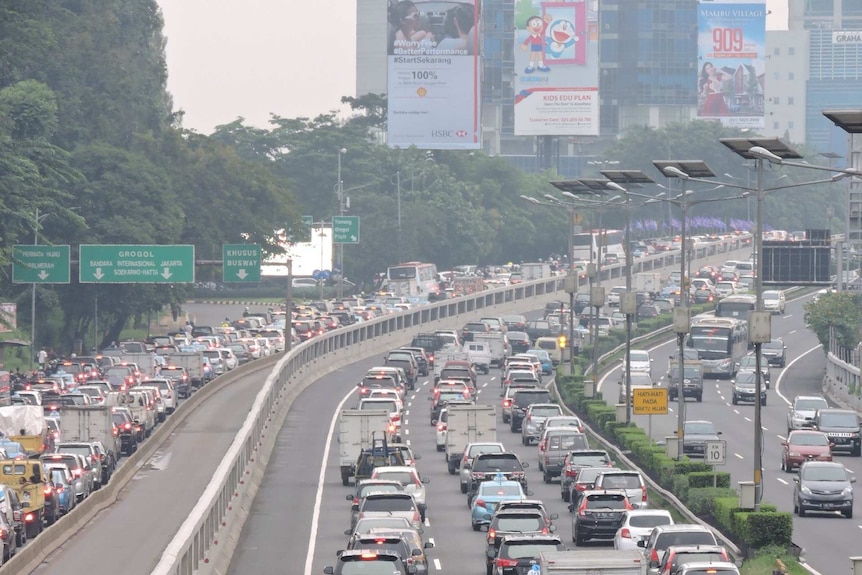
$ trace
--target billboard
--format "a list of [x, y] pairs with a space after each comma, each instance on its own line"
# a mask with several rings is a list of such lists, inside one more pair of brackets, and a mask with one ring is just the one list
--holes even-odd
[[516, 3], [514, 59], [514, 130], [516, 135], [529, 136], [599, 135], [599, 108], [598, 23], [597, 0], [567, 0], [560, 2], [527, 1]]
[[764, 128], [765, 39], [766, 11], [765, 3], [740, 0], [724, 0], [723, 2], [701, 1], [698, 5], [698, 75], [696, 80], [698, 92], [697, 114], [699, 119], [720, 121], [724, 126], [740, 128]]
[[390, 147], [404, 147], [415, 146], [421, 149], [481, 149], [480, 101], [480, 41], [478, 0], [404, 0], [390, 1], [388, 20], [387, 95], [388, 102], [387, 123], [387, 142]]

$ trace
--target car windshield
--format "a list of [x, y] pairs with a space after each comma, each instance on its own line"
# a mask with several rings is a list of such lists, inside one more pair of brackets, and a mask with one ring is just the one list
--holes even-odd
[[715, 539], [711, 532], [705, 531], [683, 531], [675, 532], [671, 531], [662, 534], [657, 538], [655, 546], [656, 550], [663, 550], [671, 546], [696, 545], [716, 545]]
[[480, 494], [484, 496], [493, 497], [522, 496], [522, 492], [519, 485], [502, 485], [491, 482], [486, 482], [481, 485], [480, 490]]
[[553, 415], [559, 415], [561, 412], [561, 408], [558, 406], [544, 406], [540, 407], [536, 407], [531, 410], [531, 414], [534, 416], [543, 417], [549, 417]]
[[817, 481], [842, 482], [847, 481], [847, 473], [843, 466], [838, 466], [830, 465], [828, 466], [805, 466], [801, 476], [803, 480], [812, 481]]
[[391, 412], [397, 411], [397, 406], [394, 401], [382, 400], [376, 400], [372, 401], [364, 401], [360, 402], [359, 410], [385, 410]]
[[376, 558], [373, 560], [365, 559], [342, 561], [340, 575], [391, 575], [394, 573], [400, 573], [399, 567], [391, 560], [384, 558]]
[[498, 469], [501, 471], [522, 471], [523, 468], [519, 461], [514, 455], [508, 456], [494, 456], [493, 455], [486, 457], [480, 457], [476, 465], [477, 468], [494, 470]]
[[717, 435], [713, 424], [706, 422], [688, 422], [685, 424], [684, 433], [687, 435], [691, 434], [702, 435]]
[[594, 495], [588, 495], [586, 499], [586, 509], [626, 509], [626, 497], [620, 494], [596, 494]]
[[789, 440], [790, 445], [815, 446], [828, 446], [829, 442], [828, 438], [825, 434], [817, 433], [791, 433]]
[[695, 562], [717, 562], [726, 561], [723, 553], [717, 552], [687, 552], [676, 554], [673, 560], [673, 564], [678, 565]]
[[535, 403], [546, 402], [551, 400], [550, 393], [546, 391], [540, 391], [538, 392], [519, 392], [514, 395], [514, 403], [520, 407], [525, 407]]
[[631, 384], [637, 386], [647, 387], [648, 386], [652, 386], [652, 381], [650, 375], [645, 373], [631, 373]]
[[504, 451], [503, 447], [500, 445], [471, 445], [468, 452], [468, 457], [473, 458], [480, 454], [487, 453], [500, 453]]
[[815, 411], [819, 409], [828, 408], [828, 404], [824, 398], [811, 398], [809, 399], [797, 399], [795, 403], [795, 410], [800, 411]]
[[390, 493], [403, 491], [402, 485], [390, 484], [372, 484], [370, 485], [364, 485], [359, 488], [358, 496], [360, 499], [369, 493], [376, 492], [380, 493], [381, 492]]
[[515, 332], [511, 331], [507, 333], [507, 338], [510, 342], [513, 341], [529, 341], [529, 338], [526, 333], [522, 332]]
[[59, 485], [65, 485], [68, 483], [68, 479], [63, 471], [55, 468], [51, 470], [51, 481]]
[[561, 549], [561, 545], [550, 541], [548, 542], [528, 542], [524, 543], [520, 542], [514, 542], [503, 546], [500, 552], [500, 557], [512, 559], [525, 559], [538, 558], [541, 553]]
[[[684, 379], [702, 379], [702, 373], [700, 367], [692, 366], [684, 366]], [[679, 374], [679, 365], [673, 365], [671, 377], [673, 379], [677, 379]]]
[[631, 351], [630, 356], [630, 361], [643, 362], [649, 362], [650, 358], [649, 353], [642, 351], [638, 351], [634, 350], [636, 351]]
[[664, 514], [638, 514], [630, 517], [629, 520], [629, 525], [633, 527], [642, 528], [651, 528], [663, 525], [668, 525], [672, 523], [672, 518]]
[[384, 471], [382, 472], [377, 472], [375, 478], [388, 480], [397, 481], [402, 485], [412, 485], [417, 483], [415, 477], [411, 472], [403, 471]]
[[851, 428], [859, 428], [859, 422], [857, 416], [853, 413], [833, 413], [825, 412], [821, 414], [820, 421], [820, 425], [826, 427]]
[[614, 474], [602, 478], [602, 488], [607, 489], [633, 489], [641, 487], [641, 480], [639, 476], [631, 475]]
[[570, 456], [570, 461], [572, 465], [584, 466], [587, 467], [607, 465], [608, 459], [606, 455], [590, 455], [574, 454]]
[[402, 517], [373, 517], [359, 520], [356, 525], [354, 532], [360, 534], [367, 533], [374, 529], [395, 529], [412, 528], [410, 521]]
[[744, 385], [755, 385], [756, 381], [756, 371], [740, 371], [737, 375], [735, 380], [737, 384]]
[[57, 452], [62, 453], [67, 453], [79, 455], [86, 457], [91, 455], [92, 452], [90, 448], [86, 446], [73, 446], [61, 445], [57, 448]]
[[414, 510], [414, 501], [412, 497], [376, 497], [372, 498], [366, 498], [362, 510], [365, 512], [405, 512]]
[[779, 340], [773, 340], [763, 344], [761, 348], [768, 349], [774, 349], [781, 350], [783, 347], [783, 342]]
[[512, 516], [502, 516], [498, 518], [495, 530], [503, 532], [535, 532], [540, 531], [546, 526], [543, 518], [539, 516], [516, 517]]

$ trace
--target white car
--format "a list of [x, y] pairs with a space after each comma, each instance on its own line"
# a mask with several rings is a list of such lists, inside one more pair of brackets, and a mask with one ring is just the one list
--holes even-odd
[[669, 511], [660, 509], [634, 509], [625, 512], [621, 526], [616, 533], [614, 539], [614, 550], [640, 550], [637, 544], [642, 538], [649, 536], [654, 527], [662, 525], [673, 525], [674, 521]]
[[176, 408], [178, 398], [171, 380], [163, 378], [154, 378], [145, 381], [143, 385], [150, 386], [158, 388], [167, 413], [168, 414], [172, 413]]
[[[630, 367], [632, 372], [643, 372], [650, 373], [651, 371], [652, 359], [648, 351], [642, 350], [631, 350], [630, 355]], [[625, 357], [623, 357], [623, 369], [625, 362]]]
[[218, 351], [227, 370], [232, 370], [236, 368], [238, 364], [238, 361], [232, 350], [224, 348], [219, 348]]
[[371, 478], [375, 479], [396, 480], [404, 486], [404, 491], [412, 494], [417, 504], [426, 504], [426, 496], [425, 483], [428, 483], [428, 478], [422, 479], [415, 467], [407, 466], [384, 466], [375, 468]]
[[274, 353], [274, 349], [271, 342], [269, 338], [263, 337], [254, 338], [261, 350], [261, 357], [269, 357]]
[[784, 314], [785, 310], [786, 300], [784, 292], [780, 290], [768, 290], [763, 292], [762, 296], [763, 300], [763, 308], [765, 311], [769, 311], [775, 314]]
[[737, 293], [737, 287], [735, 282], [731, 281], [720, 281], [716, 283], [715, 288], [716, 294], [720, 297], [726, 297]]
[[728, 274], [728, 275], [737, 273], [736, 267], [739, 262], [735, 260], [729, 260], [723, 263], [720, 270], [722, 274]]
[[446, 448], [448, 423], [448, 408], [443, 408], [440, 413], [436, 427], [436, 450], [439, 452], [444, 452]]
[[135, 388], [151, 392], [155, 403], [156, 417], [159, 422], [165, 421], [167, 414], [167, 407], [161, 395], [159, 386], [151, 385], [148, 382]]
[[382, 409], [388, 411], [390, 420], [389, 431], [390, 440], [396, 441], [400, 441], [401, 437], [402, 416], [403, 404], [401, 400], [393, 397], [385, 397], [387, 398], [361, 399], [359, 405], [359, 410], [369, 410]]

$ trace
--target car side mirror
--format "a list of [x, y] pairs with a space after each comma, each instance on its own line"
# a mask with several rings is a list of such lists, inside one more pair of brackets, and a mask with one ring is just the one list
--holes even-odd
[[414, 454], [413, 457], [414, 461], [422, 459], [421, 458], [421, 454]]
[[337, 558], [338, 557], [341, 557], [344, 551], [342, 550], [338, 550], [336, 553]]
[[435, 543], [433, 542], [427, 541], [429, 542], [425, 542], [423, 546], [424, 549], [432, 549], [435, 547]]
[[637, 545], [638, 548], [645, 548], [646, 542], [645, 540], [639, 540], [636, 545]]
[[717, 431], [716, 433], [717, 435], [721, 435], [724, 433], [720, 431]]
[[352, 535], [352, 531], [349, 529], [348, 529], [343, 532], [345, 536], [350, 536]]
[[323, 571], [325, 575], [333, 575], [334, 573], [334, 568], [331, 566], [326, 566]]
[[651, 568], [655, 568], [659, 567], [659, 562], [654, 560], [651, 560], [649, 563], [649, 567]]
[[354, 498], [354, 496], [352, 495], [347, 495], [345, 499], [349, 501], [352, 501]]
[[471, 470], [472, 468], [472, 464], [470, 463], [464, 463], [463, 465], [463, 469], [467, 470]]
[[423, 550], [421, 549], [413, 549], [411, 553], [412, 556], [415, 557], [421, 556], [423, 554]]
[[855, 476], [851, 476], [850, 478], [850, 482], [852, 483], [856, 483], [856, 478]]
[[555, 512], [548, 517], [552, 520], [557, 520], [559, 516]]
[[423, 477], [422, 479], [422, 483], [425, 484], [430, 484], [431, 480], [430, 481], [430, 477]]
[[[786, 441], [782, 441], [781, 444], [782, 446], [786, 447], [788, 446], [788, 442]], [[833, 445], [835, 444], [830, 444], [830, 448]]]
[[799, 483], [799, 477], [797, 476], [798, 477], [793, 477], [792, 479], [795, 483]]
[[417, 507], [420, 512], [428, 511], [427, 510], [428, 508], [426, 504], [417, 504]]
[[557, 530], [556, 526], [555, 525], [551, 525], [550, 527], [549, 525], [549, 530], [551, 533], [555, 533]]
[[534, 495], [534, 492], [531, 490], [527, 490], [526, 493], [527, 496], [529, 497]]
[[529, 462], [524, 462], [521, 464], [523, 469], [529, 468], [530, 465]]

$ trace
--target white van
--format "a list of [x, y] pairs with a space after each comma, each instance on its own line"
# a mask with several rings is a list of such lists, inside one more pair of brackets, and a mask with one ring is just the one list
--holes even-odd
[[774, 314], [785, 314], [786, 298], [784, 292], [781, 290], [768, 290], [763, 292], [762, 296], [763, 300], [763, 310], [772, 312]]

